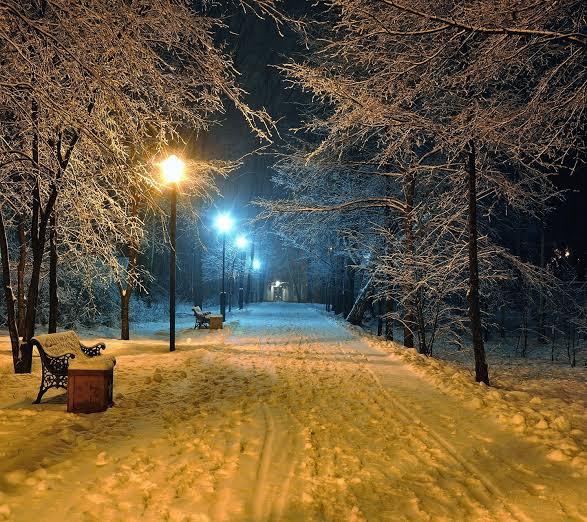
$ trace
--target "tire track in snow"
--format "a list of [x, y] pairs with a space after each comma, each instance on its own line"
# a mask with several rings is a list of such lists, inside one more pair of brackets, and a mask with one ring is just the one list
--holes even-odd
[[[532, 522], [532, 519], [518, 508], [505, 501], [505, 494], [492, 481], [473, 464], [460, 456], [458, 452], [452, 445], [425, 423], [416, 415], [409, 410], [402, 400], [392, 395], [389, 391], [381, 382], [379, 378], [373, 370], [364, 363], [361, 366], [369, 373], [382, 393], [389, 401], [405, 418], [409, 422], [422, 427], [434, 441], [439, 446], [443, 449], [464, 469], [472, 476], [478, 479], [484, 487], [511, 515], [516, 520], [523, 522]], [[428, 442], [421, 437], [423, 443]], [[490, 512], [491, 510], [489, 506], [485, 506]], [[341, 355], [346, 355], [341, 350]]]
[[253, 514], [255, 520], [267, 520], [267, 509], [268, 496], [267, 485], [270, 462], [272, 454], [273, 444], [275, 429], [275, 422], [266, 405], [264, 403], [262, 407], [265, 425], [264, 437], [259, 458], [259, 462], [255, 479], [255, 493], [253, 501]]
[[298, 428], [294, 423], [289, 414], [281, 412], [266, 404], [262, 404], [261, 409], [264, 422], [264, 436], [258, 458], [250, 510], [254, 521], [279, 520], [284, 518], [287, 505], [291, 499], [290, 494], [302, 451], [302, 440]]

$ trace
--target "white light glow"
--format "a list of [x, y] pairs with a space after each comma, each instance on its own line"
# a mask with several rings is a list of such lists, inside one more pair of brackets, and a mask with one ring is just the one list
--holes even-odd
[[215, 222], [215, 226], [220, 233], [224, 234], [228, 232], [232, 229], [234, 223], [232, 217], [226, 213], [222, 213], [224, 214], [219, 214], [216, 218]]
[[166, 183], [179, 183], [183, 177], [183, 175], [185, 168], [185, 164], [180, 158], [175, 155], [172, 155], [160, 163], [161, 170]]
[[282, 284], [281, 283], [280, 281], [275, 281], [274, 285], [276, 286], [274, 287], [278, 287]]
[[245, 236], [241, 235], [239, 235], [236, 239], [236, 246], [241, 250], [246, 248], [249, 242], [247, 238]]
[[259, 270], [261, 267], [261, 261], [257, 259], [253, 259], [252, 264], [253, 271], [254, 270]]

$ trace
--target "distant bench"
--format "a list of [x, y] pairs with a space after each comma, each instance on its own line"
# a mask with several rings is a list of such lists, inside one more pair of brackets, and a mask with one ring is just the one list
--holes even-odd
[[210, 324], [210, 318], [211, 312], [203, 312], [199, 306], [193, 306], [192, 309], [195, 319], [195, 324], [194, 329], [205, 328], [209, 328]]
[[[42, 365], [42, 379], [37, 398], [34, 402], [36, 404], [40, 403], [42, 396], [51, 388], [59, 388], [68, 389], [68, 371], [70, 367], [79, 370], [85, 369], [112, 373], [117, 360], [112, 356], [100, 354], [106, 347], [104, 343], [98, 343], [92, 346], [86, 346], [81, 343], [75, 332], [71, 331], [60, 332], [60, 333], [37, 335], [31, 340], [33, 345], [37, 347]], [[109, 399], [112, 403], [112, 391], [110, 382]]]

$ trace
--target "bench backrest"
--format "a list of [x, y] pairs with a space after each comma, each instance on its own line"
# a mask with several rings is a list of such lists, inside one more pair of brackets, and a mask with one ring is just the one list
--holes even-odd
[[205, 315], [204, 313], [199, 306], [196, 306], [192, 308], [193, 311], [195, 316], [201, 317], [205, 317]]
[[67, 331], [58, 333], [37, 335], [33, 339], [37, 341], [42, 348], [48, 355], [56, 357], [68, 353], [73, 353], [76, 357], [85, 358], [90, 358], [85, 354], [83, 353], [80, 347], [80, 342], [75, 332], [71, 331]]

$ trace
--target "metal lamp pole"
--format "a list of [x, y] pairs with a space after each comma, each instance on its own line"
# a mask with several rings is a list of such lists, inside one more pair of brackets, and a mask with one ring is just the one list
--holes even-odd
[[333, 308], [333, 299], [334, 283], [334, 279], [332, 263], [332, 254], [333, 248], [329, 246], [329, 268], [327, 288], [327, 292], [326, 301], [327, 299], [326, 307], [326, 311], [330, 312]]
[[232, 262], [230, 272], [228, 292], [228, 312], [230, 313], [232, 310], [232, 303], [235, 285], [235, 275], [234, 277], [235, 270], [235, 266], [238, 255], [235, 255]]
[[[247, 275], [247, 286], [245, 296], [245, 302], [248, 306], [251, 300], [251, 271], [250, 269]], [[254, 242], [251, 242], [251, 264], [255, 254]]]
[[226, 269], [226, 234], [229, 232], [233, 225], [233, 220], [226, 212], [217, 216], [215, 223], [218, 232], [222, 234], [222, 276], [220, 298], [220, 312], [224, 322], [226, 318], [226, 293], [225, 289]]
[[226, 315], [226, 303], [225, 280], [225, 266], [226, 244], [226, 233], [223, 234], [222, 259], [222, 277], [220, 299], [220, 312], [223, 318], [223, 321], [225, 321]]
[[175, 351], [175, 322], [176, 300], [176, 234], [177, 212], [177, 199], [178, 183], [181, 181], [185, 167], [184, 162], [175, 155], [171, 155], [160, 164], [165, 181], [170, 185], [170, 222], [169, 226], [170, 234], [170, 265], [169, 288], [169, 319], [170, 331], [169, 335], [170, 347], [170, 351]]
[[173, 183], [171, 189], [170, 238], [171, 247], [170, 256], [170, 269], [169, 292], [170, 335], [170, 351], [175, 351], [175, 322], [176, 300], [176, 233], [177, 211], [177, 184]]
[[246, 262], [245, 257], [247, 253], [243, 250], [241, 253], [241, 262], [239, 278], [239, 293], [238, 297], [239, 301], [239, 309], [242, 310], [244, 305], [244, 266]]

